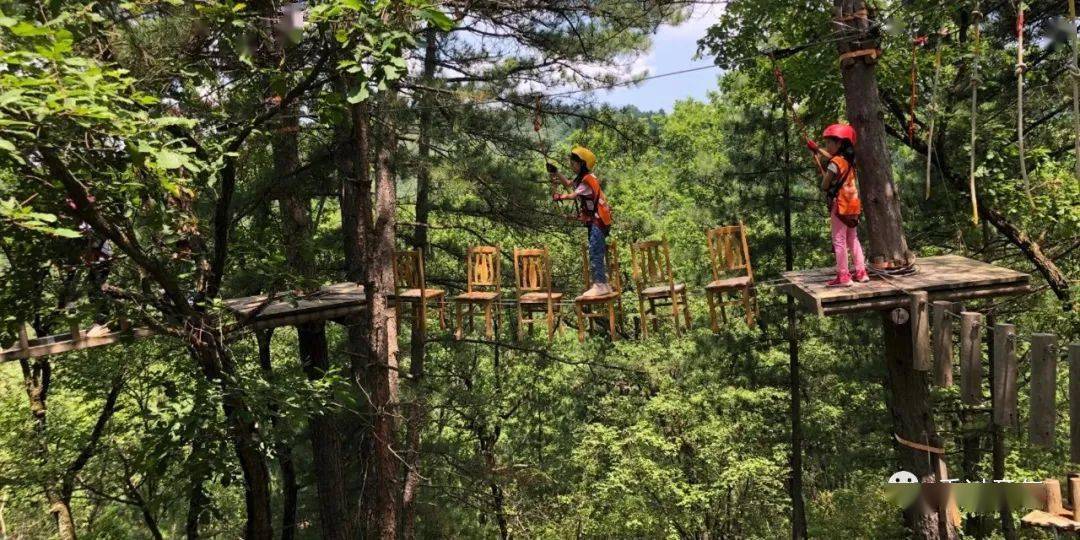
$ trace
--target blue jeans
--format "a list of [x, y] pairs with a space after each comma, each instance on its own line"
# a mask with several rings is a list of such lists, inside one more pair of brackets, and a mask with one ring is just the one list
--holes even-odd
[[595, 223], [589, 225], [588, 244], [589, 259], [592, 282], [595, 284], [606, 284], [608, 281], [606, 275], [605, 261], [606, 251], [606, 234], [601, 226]]

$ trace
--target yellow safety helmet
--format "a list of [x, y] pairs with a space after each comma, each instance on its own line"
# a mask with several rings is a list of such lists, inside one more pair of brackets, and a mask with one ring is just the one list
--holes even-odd
[[576, 156], [584, 162], [587, 168], [591, 171], [594, 169], [596, 162], [596, 156], [587, 148], [580, 146], [574, 146], [570, 153]]

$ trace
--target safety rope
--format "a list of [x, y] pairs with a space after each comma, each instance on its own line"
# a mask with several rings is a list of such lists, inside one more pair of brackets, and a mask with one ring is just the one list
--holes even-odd
[[940, 77], [942, 58], [941, 42], [939, 42], [935, 48], [934, 73], [931, 92], [930, 107], [930, 121], [928, 131], [926, 144], [927, 148], [926, 159], [925, 199], [929, 201], [931, 194], [931, 187], [932, 167], [936, 121], [939, 105], [938, 98], [938, 88]]
[[[805, 126], [801, 119], [794, 109], [794, 105], [783, 74], [775, 57], [770, 55], [774, 77], [786, 105], [787, 111], [792, 121], [796, 125], [800, 135], [803, 139], [804, 143], [809, 143], [811, 139]], [[819, 171], [822, 176], [825, 172], [823, 166], [815, 155], [813, 160]]]
[[970, 155], [969, 178], [969, 188], [972, 210], [973, 224], [978, 225], [979, 221], [978, 204], [976, 190], [976, 181], [975, 177], [976, 169], [977, 119], [978, 95], [978, 88], [980, 84], [979, 73], [980, 29], [980, 22], [983, 15], [979, 9], [979, 0], [975, 0], [972, 13], [973, 37], [973, 44], [971, 70]]
[[910, 143], [914, 143], [916, 128], [916, 109], [918, 100], [917, 85], [918, 70], [917, 66], [918, 54], [919, 49], [927, 43], [927, 38], [924, 36], [918, 36], [913, 41], [911, 59], [910, 82], [911, 91], [909, 105], [908, 139]]
[[1080, 182], [1080, 67], [1078, 67], [1077, 18], [1075, 0], [1068, 0], [1070, 23], [1070, 36], [1071, 52], [1068, 69], [1070, 73], [1073, 99], [1073, 112], [1075, 157], [1075, 177]]
[[1023, 0], [1018, 0], [1016, 4], [1017, 12], [1016, 31], [1017, 35], [1017, 62], [1015, 70], [1017, 78], [1017, 124], [1019, 159], [1020, 169], [1025, 188], [1026, 195], [1030, 206], [1035, 209], [1035, 205], [1032, 193], [1026, 164], [1025, 149], [1024, 120], [1024, 75], [1026, 68], [1024, 61], [1024, 36], [1025, 16]]

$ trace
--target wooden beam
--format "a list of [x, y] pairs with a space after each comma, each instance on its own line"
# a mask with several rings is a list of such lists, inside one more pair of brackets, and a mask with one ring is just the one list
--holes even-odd
[[933, 350], [935, 365], [935, 384], [943, 388], [953, 386], [953, 326], [950, 312], [953, 308], [953, 303], [946, 301], [934, 301], [933, 306]]
[[1075, 521], [1080, 521], [1080, 474], [1074, 473], [1067, 474], [1069, 498], [1072, 510], [1072, 519]]
[[1060, 483], [1057, 479], [1046, 479], [1043, 483], [1045, 496], [1046, 512], [1056, 515], [1064, 513]]
[[1056, 404], [1056, 336], [1049, 334], [1032, 334], [1031, 339], [1031, 380], [1030, 397], [1031, 409], [1029, 417], [1029, 439], [1032, 445], [1043, 447], [1053, 447], [1057, 415]]
[[993, 418], [996, 425], [1015, 427], [1017, 423], [1017, 379], [1018, 371], [1016, 355], [1016, 327], [1011, 324], [999, 323], [993, 328], [994, 350], [993, 364], [994, 386]]
[[920, 371], [929, 371], [931, 367], [930, 332], [929, 327], [929, 311], [928, 293], [924, 291], [918, 291], [910, 294], [910, 307], [913, 354], [913, 369]]
[[1071, 463], [1080, 463], [1080, 343], [1072, 343], [1069, 349], [1069, 398], [1070, 420], [1070, 431]]
[[19, 321], [18, 326], [18, 340], [19, 348], [25, 350], [29, 348], [29, 341], [27, 327], [25, 323]]
[[979, 405], [983, 400], [982, 389], [981, 338], [982, 331], [981, 320], [981, 314], [974, 312], [962, 312], [961, 317], [961, 355], [960, 359], [961, 395], [963, 403], [967, 405]]

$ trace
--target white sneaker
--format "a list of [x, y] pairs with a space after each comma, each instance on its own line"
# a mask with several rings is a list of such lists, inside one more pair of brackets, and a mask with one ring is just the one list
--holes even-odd
[[95, 323], [87, 331], [85, 335], [86, 337], [91, 338], [101, 337], [111, 333], [110, 328], [106, 325]]
[[595, 297], [603, 295], [604, 293], [602, 288], [604, 284], [594, 284], [580, 296], [585, 297]]
[[604, 283], [602, 284], [598, 284], [600, 285], [602, 290], [601, 295], [605, 295], [604, 296], [613, 294], [614, 292], [613, 288], [608, 283]]

